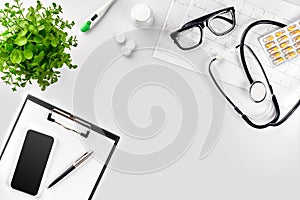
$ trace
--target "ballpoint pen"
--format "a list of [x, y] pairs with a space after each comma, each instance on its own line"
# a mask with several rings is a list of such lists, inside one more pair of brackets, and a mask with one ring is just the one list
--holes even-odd
[[48, 186], [48, 189], [52, 187], [64, 178], [82, 164], [86, 161], [92, 156], [93, 152], [94, 151], [91, 151], [87, 152], [77, 160], [66, 170], [58, 177]]
[[83, 32], [87, 32], [93, 28], [93, 27], [106, 13], [116, 0], [110, 0], [109, 2], [102, 6], [94, 12], [94, 14], [89, 18], [85, 21], [81, 27], [81, 31]]

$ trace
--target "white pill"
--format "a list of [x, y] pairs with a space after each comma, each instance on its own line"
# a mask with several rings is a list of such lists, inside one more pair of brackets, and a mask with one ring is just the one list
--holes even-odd
[[132, 54], [132, 50], [127, 48], [128, 47], [124, 46], [121, 48], [122, 55], [127, 56], [127, 57], [131, 55]]
[[125, 35], [122, 33], [118, 33], [115, 37], [116, 42], [120, 44], [121, 44], [125, 43], [126, 39]]
[[126, 47], [131, 50], [134, 50], [136, 47], [136, 43], [132, 40], [128, 40], [126, 43]]

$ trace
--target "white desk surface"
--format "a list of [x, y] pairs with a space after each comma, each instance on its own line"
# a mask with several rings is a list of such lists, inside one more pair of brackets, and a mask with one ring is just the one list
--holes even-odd
[[[299, 186], [300, 182], [300, 114], [298, 110], [293, 117], [281, 127], [258, 131], [251, 129], [236, 115], [230, 107], [226, 105], [226, 112], [224, 125], [221, 138], [214, 150], [205, 160], [198, 160], [203, 137], [200, 132], [190, 148], [183, 157], [169, 167], [157, 172], [139, 175], [122, 173], [108, 168], [97, 193], [95, 199], [113, 200], [118, 199], [146, 200], [161, 199], [194, 199], [217, 200], [223, 199], [238, 200], [280, 200], [284, 199], [295, 200], [300, 198]], [[79, 37], [79, 47], [72, 52], [74, 61], [80, 66], [92, 50], [104, 41], [119, 32], [133, 29], [130, 19], [130, 8], [139, 0], [118, 0], [101, 23], [89, 34], [83, 34], [78, 31], [78, 27], [94, 9], [105, 3], [105, 0], [66, 1], [58, 0], [64, 9], [64, 14], [77, 23], [76, 33]], [[36, 85], [20, 91], [13, 93], [9, 87], [0, 82], [1, 97], [0, 102], [0, 143], [2, 147], [23, 102], [28, 93], [39, 97], [67, 110], [72, 111], [73, 93], [75, 82], [80, 70], [72, 71], [64, 69], [61, 80], [55, 85], [48, 88], [46, 92], [41, 92]], [[170, 5], [170, 0], [143, 0], [151, 5], [155, 13], [157, 27], [162, 24]], [[193, 79], [193, 73], [181, 69], [177, 69], [183, 74]], [[113, 130], [119, 130], [104, 121], [99, 123]], [[122, 136], [120, 147], [127, 148], [122, 141], [126, 141], [126, 136]]]

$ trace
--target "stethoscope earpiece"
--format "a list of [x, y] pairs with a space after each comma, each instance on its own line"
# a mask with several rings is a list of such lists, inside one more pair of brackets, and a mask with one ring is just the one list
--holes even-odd
[[[224, 60], [226, 56], [225, 57], [224, 53], [218, 53], [215, 57], [216, 60]], [[237, 52], [237, 48], [231, 48], [225, 51], [226, 52], [234, 53]]]

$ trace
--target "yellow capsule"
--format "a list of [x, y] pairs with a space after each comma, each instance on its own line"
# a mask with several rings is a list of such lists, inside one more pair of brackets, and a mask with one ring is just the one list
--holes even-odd
[[283, 49], [287, 47], [288, 47], [289, 43], [289, 41], [287, 41], [285, 42], [280, 44], [280, 47]]
[[283, 30], [276, 32], [275, 35], [277, 37], [283, 36], [282, 35], [286, 32]]
[[296, 28], [296, 24], [292, 25], [287, 28], [288, 31], [292, 31]]
[[300, 49], [297, 49], [297, 53], [300, 54]]
[[291, 53], [289, 52], [293, 51], [293, 47], [291, 46], [288, 47], [284, 49], [283, 48], [283, 53], [286, 54]]
[[274, 40], [274, 36], [271, 35], [267, 37], [263, 40], [265, 43], [270, 42]]
[[298, 29], [296, 30], [291, 32], [290, 35], [290, 36], [294, 37], [292, 36], [299, 35], [300, 34], [300, 30]]
[[281, 55], [281, 53], [279, 52], [277, 52], [273, 54], [270, 56], [273, 60], [274, 59], [279, 58]]
[[271, 54], [275, 53], [275, 52], [279, 51], [279, 47], [277, 46], [274, 47], [268, 50], [268, 53]]
[[275, 65], [278, 65], [284, 62], [284, 58], [281, 57], [273, 61], [274, 66]]
[[300, 41], [300, 36], [296, 36], [298, 37], [293, 38], [293, 40], [295, 43]]
[[294, 45], [298, 50], [300, 47], [300, 42], [299, 42]]
[[294, 58], [298, 55], [294, 52], [292, 52], [288, 54], [284, 57], [289, 60], [290, 59]]
[[268, 43], [264, 46], [268, 49], [274, 46], [275, 44], [275, 42], [270, 42]]
[[280, 43], [284, 41], [288, 40], [288, 36], [285, 35], [281, 37], [278, 39], [279, 44]]

